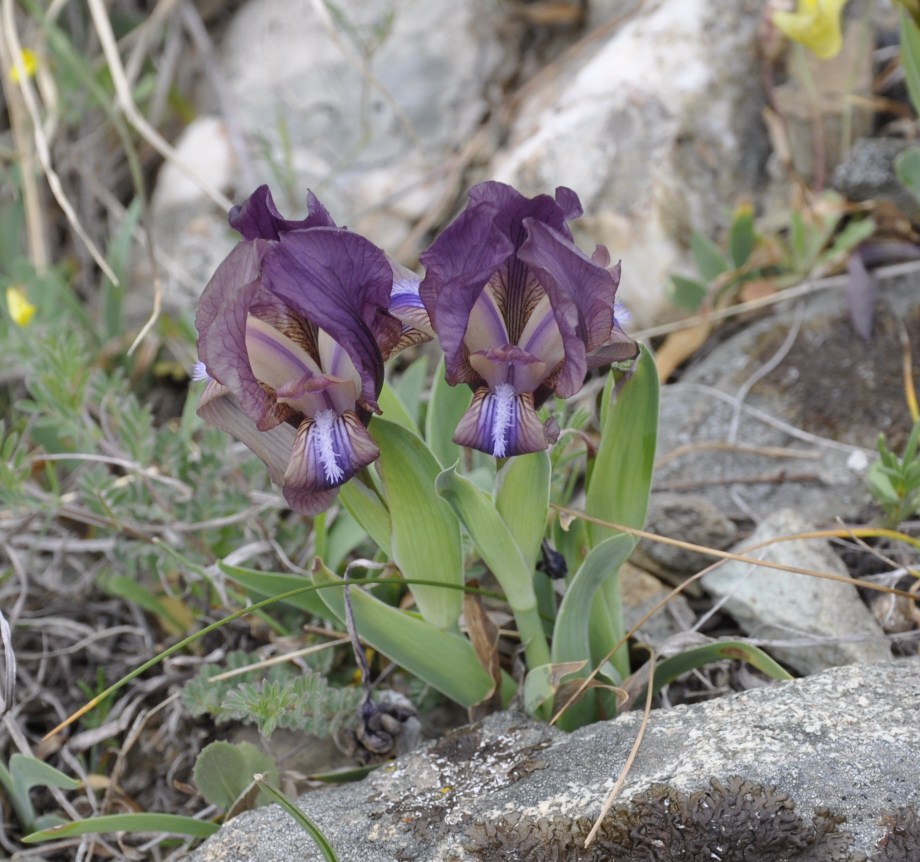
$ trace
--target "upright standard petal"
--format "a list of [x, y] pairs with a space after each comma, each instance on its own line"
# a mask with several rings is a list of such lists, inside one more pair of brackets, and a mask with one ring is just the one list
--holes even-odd
[[312, 192], [308, 192], [308, 216], [301, 220], [288, 220], [283, 218], [274, 203], [269, 187], [264, 185], [258, 188], [244, 203], [231, 209], [229, 216], [229, 224], [242, 235], [245, 240], [265, 239], [270, 240], [278, 240], [283, 232], [293, 230], [320, 227], [337, 227], [328, 212]]
[[276, 403], [254, 374], [247, 351], [246, 338], [250, 307], [265, 293], [260, 280], [261, 260], [268, 246], [265, 241], [240, 242], [219, 266], [200, 299], [196, 322], [198, 333], [198, 354], [210, 377], [227, 387], [234, 395], [242, 408], [260, 430], [267, 430], [288, 418], [290, 411]]
[[[309, 215], [303, 220], [285, 220], [275, 207], [268, 188], [263, 186], [230, 214], [230, 222], [245, 237], [218, 268], [203, 294], [197, 317], [199, 355], [208, 384], [198, 406], [199, 415], [238, 438], [263, 459], [292, 508], [304, 514], [315, 514], [332, 503], [337, 487], [380, 455], [362, 423], [375, 409], [383, 381], [383, 361], [404, 336], [408, 328], [388, 310], [393, 294], [412, 293], [412, 283], [391, 266], [381, 251], [360, 236], [337, 227], [314, 195], [308, 195]], [[397, 277], [408, 284], [394, 288]]]
[[342, 229], [316, 228], [285, 233], [266, 253], [262, 268], [262, 277], [270, 292], [282, 300], [294, 311], [325, 332], [347, 352], [361, 380], [359, 403], [362, 409], [379, 412], [376, 399], [383, 382], [383, 358], [401, 338], [402, 324], [388, 312], [392, 282], [392, 269], [384, 254], [375, 246], [361, 236]]

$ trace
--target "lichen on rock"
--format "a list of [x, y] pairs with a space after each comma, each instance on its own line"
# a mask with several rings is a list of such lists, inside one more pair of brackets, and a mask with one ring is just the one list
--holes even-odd
[[616, 805], [607, 814], [593, 843], [585, 849], [584, 842], [594, 822], [590, 817], [563, 818], [557, 817], [534, 821], [509, 813], [493, 821], [469, 826], [467, 850], [482, 862], [641, 862], [663, 862], [710, 859], [722, 862], [865, 862], [865, 855], [851, 853], [851, 836], [841, 828], [844, 818], [825, 809], [817, 809], [810, 818], [797, 812], [792, 798], [775, 787], [765, 787], [733, 775], [723, 781], [712, 777], [707, 788], [688, 794], [664, 784], [654, 784], [626, 803]]

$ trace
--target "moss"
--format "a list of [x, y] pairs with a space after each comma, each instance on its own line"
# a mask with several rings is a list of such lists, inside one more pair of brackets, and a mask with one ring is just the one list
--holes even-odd
[[664, 784], [655, 784], [628, 802], [611, 808], [590, 848], [583, 844], [594, 822], [590, 817], [546, 818], [534, 821], [514, 813], [490, 822], [469, 825], [467, 850], [482, 862], [670, 862], [674, 860], [718, 860], [722, 862], [865, 862], [866, 856], [850, 852], [851, 836], [840, 828], [845, 819], [820, 808], [808, 820], [796, 812], [793, 801], [774, 787], [763, 787], [733, 775], [723, 782], [712, 777], [709, 787], [688, 795]]

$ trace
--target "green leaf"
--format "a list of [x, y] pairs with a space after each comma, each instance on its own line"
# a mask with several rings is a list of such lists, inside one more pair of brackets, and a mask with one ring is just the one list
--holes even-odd
[[537, 602], [533, 584], [533, 574], [519, 548], [514, 535], [496, 509], [490, 496], [452, 468], [442, 472], [437, 479], [437, 491], [451, 506], [468, 533], [478, 553], [501, 585], [515, 618], [530, 668], [549, 663], [549, 652], [537, 609]]
[[441, 466], [446, 468], [457, 462], [462, 454], [462, 449], [451, 440], [461, 418], [469, 407], [472, 400], [472, 392], [467, 385], [451, 386], [445, 380], [445, 361], [443, 355], [435, 371], [425, 424], [425, 438]]
[[[655, 667], [653, 688], [655, 693], [685, 673], [712, 663], [728, 659], [744, 661], [768, 676], [781, 681], [794, 678], [787, 671], [768, 655], [757, 647], [742, 641], [718, 641], [689, 649], [677, 655], [662, 661]], [[647, 685], [636, 699], [641, 701], [645, 696]]]
[[378, 398], [378, 403], [386, 420], [394, 423], [417, 435], [420, 433], [417, 425], [409, 410], [398, 393], [389, 383], [385, 382]]
[[[270, 598], [310, 585], [310, 579], [301, 575], [260, 571], [231, 565], [219, 560], [218, 567], [226, 576], [255, 596]], [[284, 599], [282, 603], [298, 608], [313, 616], [340, 623], [340, 620], [331, 618], [326, 604], [321, 600], [316, 591], [309, 591]]]
[[161, 833], [180, 834], [198, 838], [206, 838], [214, 834], [219, 828], [217, 824], [179, 815], [153, 813], [152, 812], [106, 815], [72, 822], [34, 832], [22, 838], [23, 843], [29, 844], [83, 835], [119, 832]]
[[703, 234], [697, 231], [693, 231], [690, 242], [690, 246], [696, 267], [705, 281], [710, 282], [714, 280], [729, 269], [729, 264], [724, 254], [715, 243]]
[[205, 800], [225, 811], [229, 810], [240, 796], [248, 790], [253, 782], [255, 774], [267, 774], [276, 778], [278, 771], [274, 760], [251, 743], [245, 741], [235, 744], [220, 740], [206, 745], [197, 756], [193, 770], [193, 781]]
[[546, 531], [549, 502], [551, 471], [549, 454], [544, 451], [510, 458], [500, 471], [496, 479], [495, 508], [513, 536], [530, 572], [534, 572]]
[[834, 261], [847, 256], [860, 243], [874, 235], [876, 231], [876, 224], [873, 218], [864, 218], [859, 220], [851, 220], [838, 234], [833, 243], [824, 256], [828, 261]]
[[258, 782], [263, 791], [275, 802], [281, 806], [301, 827], [311, 838], [317, 846], [327, 862], [338, 862], [338, 858], [335, 853], [330, 842], [315, 823], [281, 791], [265, 778], [261, 777]]
[[913, 146], [906, 149], [899, 153], [894, 162], [895, 171], [898, 179], [913, 195], [920, 202], [920, 147]]
[[426, 355], [422, 355], [397, 375], [391, 375], [394, 389], [409, 412], [417, 428], [422, 417], [423, 395], [426, 391], [426, 385], [429, 361]]
[[920, 29], [904, 9], [900, 9], [900, 36], [901, 60], [905, 75], [909, 97], [916, 114], [920, 116]]
[[30, 756], [17, 753], [11, 756], [9, 763], [9, 772], [16, 786], [26, 792], [37, 786], [45, 786], [71, 790], [77, 789], [80, 785], [79, 781], [58, 770], [46, 763]]
[[79, 782], [45, 763], [31, 756], [16, 753], [11, 756], [8, 768], [0, 761], [0, 784], [6, 791], [7, 797], [23, 830], [34, 829], [38, 822], [28, 791], [36, 786], [51, 786], [71, 790], [80, 786]]
[[737, 208], [734, 214], [729, 235], [729, 248], [732, 261], [736, 269], [743, 267], [747, 262], [753, 250], [755, 244], [754, 215], [753, 208], [748, 203]]
[[[632, 373], [610, 403], [609, 385], [604, 392], [606, 410], [602, 414], [601, 440], [587, 488], [586, 511], [588, 515], [641, 530], [645, 522], [653, 472], [658, 425], [659, 383], [654, 359], [646, 346], [642, 345]], [[612, 534], [611, 530], [592, 524], [588, 528], [592, 546], [596, 546], [603, 538]]]
[[[591, 662], [592, 657], [588, 621], [595, 596], [602, 584], [609, 579], [617, 581], [619, 568], [628, 557], [635, 544], [635, 538], [622, 532], [604, 540], [591, 551], [571, 580], [561, 604], [555, 622], [552, 649], [552, 659], [554, 663], [577, 661]], [[628, 655], [625, 648], [620, 650], [613, 660], [621, 679], [628, 675]], [[607, 645], [607, 652], [623, 635], [623, 624], [622, 619], [613, 621], [612, 641]]]
[[331, 569], [337, 570], [344, 561], [359, 545], [366, 540], [368, 534], [346, 508], [338, 512], [334, 522], [328, 529], [325, 554], [317, 554], [325, 559]]
[[181, 633], [187, 630], [187, 621], [179, 619], [174, 614], [159, 598], [154, 595], [143, 585], [133, 578], [125, 575], [114, 575], [103, 579], [101, 585], [106, 592], [113, 596], [125, 599], [136, 605], [161, 620], [166, 628], [171, 628], [174, 633]]
[[392, 528], [389, 512], [386, 505], [375, 490], [362, 482], [359, 478], [355, 477], [340, 488], [339, 499], [348, 512], [367, 533], [378, 547], [389, 557], [391, 553], [391, 534]]
[[[437, 460], [421, 439], [400, 426], [381, 420], [372, 421], [369, 432], [381, 451], [377, 466], [385, 491], [391, 518], [391, 555], [407, 579], [435, 580], [457, 588], [463, 584], [463, 572], [459, 525], [450, 509], [434, 490], [440, 467]], [[431, 624], [445, 630], [455, 629], [462, 607], [462, 595], [457, 589], [442, 589], [437, 586], [410, 586], [422, 616]]]
[[[353, 587], [350, 592], [357, 630], [362, 640], [451, 699], [465, 707], [471, 707], [489, 696], [493, 687], [492, 679], [478, 660], [470, 642], [461, 635], [439, 629], [422, 619], [384, 603], [359, 588]], [[332, 613], [343, 618], [345, 614], [343, 590], [323, 589], [320, 594]], [[319, 584], [345, 582], [319, 561], [314, 564], [314, 580]]]
[[526, 674], [523, 690], [523, 699], [525, 711], [532, 715], [545, 704], [551, 704], [561, 684], [568, 678], [573, 678], [587, 666], [587, 661], [559, 664], [543, 665], [532, 669]]
[[707, 284], [701, 281], [676, 274], [669, 275], [671, 284], [668, 290], [668, 298], [674, 304], [693, 312], [699, 309], [706, 297], [709, 289]]

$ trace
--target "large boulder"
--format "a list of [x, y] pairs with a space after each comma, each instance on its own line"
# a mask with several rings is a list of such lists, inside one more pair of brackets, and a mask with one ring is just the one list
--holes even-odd
[[[297, 802], [329, 838], [340, 859], [367, 862], [554, 862], [669, 862], [676, 859], [775, 862], [915, 862], [920, 844], [920, 666], [915, 659], [895, 664], [851, 666], [691, 706], [652, 712], [640, 750], [618, 798], [603, 821], [595, 842], [585, 850], [584, 841], [625, 763], [643, 721], [635, 712], [567, 734], [513, 713], [503, 713], [451, 733], [429, 747], [386, 766], [362, 782], [303, 796]], [[189, 857], [189, 862], [279, 862], [323, 858], [308, 836], [276, 805], [237, 816]]]
[[578, 223], [579, 238], [587, 244], [601, 242], [624, 261], [621, 295], [641, 326], [674, 312], [665, 295], [669, 274], [685, 264], [687, 246], [692, 229], [714, 236], [726, 225], [734, 206], [754, 192], [770, 147], [760, 118], [763, 104], [757, 37], [763, 3], [757, 0], [726, 3], [719, 0], [650, 0], [584, 39], [575, 52], [530, 83], [512, 124], [507, 145], [492, 160], [492, 175], [531, 193], [565, 185], [577, 191], [589, 216]]

